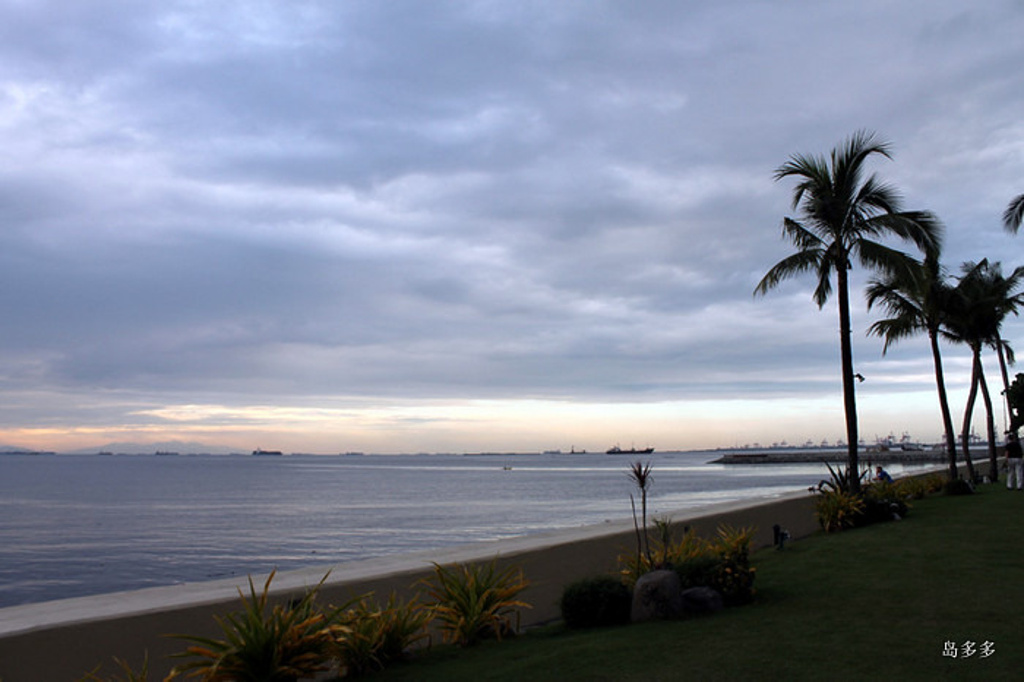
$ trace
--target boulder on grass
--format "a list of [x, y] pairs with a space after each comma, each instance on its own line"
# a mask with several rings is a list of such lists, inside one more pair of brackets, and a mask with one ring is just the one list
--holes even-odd
[[674, 570], [654, 570], [640, 577], [634, 586], [631, 614], [631, 621], [636, 622], [679, 618], [683, 612], [682, 590], [680, 578]]
[[720, 611], [725, 607], [722, 595], [715, 589], [703, 586], [698, 586], [682, 591], [681, 595], [683, 610], [688, 615], [700, 615], [714, 613]]

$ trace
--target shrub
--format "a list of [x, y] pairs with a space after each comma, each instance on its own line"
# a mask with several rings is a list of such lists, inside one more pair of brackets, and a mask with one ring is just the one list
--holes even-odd
[[268, 610], [269, 587], [274, 576], [272, 571], [259, 595], [249, 577], [250, 596], [246, 597], [238, 590], [244, 606], [242, 611], [215, 618], [223, 633], [224, 640], [184, 635], [173, 635], [195, 643], [176, 657], [191, 657], [197, 659], [175, 667], [167, 679], [183, 675], [211, 682], [246, 682], [251, 681], [290, 682], [329, 670], [329, 648], [333, 640], [331, 616], [315, 608], [314, 601], [321, 583], [298, 600], [287, 605], [277, 605]]
[[928, 494], [933, 494], [938, 493], [944, 490], [947, 481], [947, 477], [941, 474], [935, 473], [925, 477], [926, 489]]
[[[495, 561], [485, 564], [454, 564], [448, 567], [435, 563], [434, 582], [426, 581], [436, 617], [439, 621], [445, 639], [463, 646], [471, 646], [485, 639], [498, 639], [515, 633], [518, 628], [518, 608], [530, 608], [529, 604], [517, 599], [517, 595], [528, 585], [521, 570], [511, 567], [499, 572]], [[511, 623], [516, 618], [516, 627]]]
[[413, 646], [429, 638], [427, 627], [434, 617], [433, 609], [419, 602], [418, 596], [407, 602], [400, 601], [393, 592], [386, 605], [381, 611], [380, 617], [383, 621], [383, 638], [381, 649], [385, 662], [398, 660], [405, 656]]
[[653, 562], [642, 556], [638, 557], [620, 556], [623, 580], [632, 585], [641, 575], [658, 568], [670, 568], [678, 574], [683, 588], [706, 586], [721, 592], [724, 602], [731, 605], [746, 603], [753, 599], [755, 570], [749, 563], [749, 547], [755, 528], [736, 529], [726, 525], [718, 527], [716, 537], [712, 539], [700, 538], [692, 529], [688, 529], [677, 543], [671, 540], [667, 521], [657, 523], [660, 537], [652, 554]]
[[929, 484], [927, 480], [923, 478], [912, 476], [898, 479], [892, 484], [895, 492], [900, 495], [903, 499], [923, 499], [929, 492]]
[[561, 613], [566, 626], [570, 628], [581, 628], [600, 627], [625, 624], [629, 622], [631, 609], [631, 594], [629, 588], [616, 578], [609, 576], [600, 576], [576, 581], [565, 588], [561, 600]]
[[827, 532], [834, 532], [853, 527], [864, 511], [864, 501], [860, 496], [840, 489], [822, 489], [815, 502], [815, 514], [822, 528]]
[[[852, 492], [853, 486], [853, 478], [851, 473], [849, 467], [841, 467], [834, 469], [828, 461], [825, 462], [830, 474], [829, 480], [820, 480], [816, 487], [818, 492], [843, 492], [847, 493]], [[859, 473], [857, 480], [862, 482], [867, 474], [866, 470]]]
[[413, 645], [427, 638], [426, 627], [433, 615], [431, 610], [414, 599], [408, 602], [401, 602], [393, 592], [386, 605], [382, 607], [372, 602], [369, 595], [363, 597], [337, 617], [338, 626], [333, 630], [335, 637], [331, 649], [347, 675], [361, 675], [383, 669], [391, 662], [401, 659]]
[[885, 482], [873, 482], [862, 489], [864, 504], [862, 518], [858, 520], [858, 525], [893, 520], [897, 515], [901, 518], [905, 517], [910, 509], [906, 501], [910, 495], [924, 495], [923, 485], [913, 485], [914, 479], [902, 479], [893, 483]]
[[694, 556], [674, 566], [675, 572], [679, 575], [681, 584], [683, 589], [702, 586], [710, 586], [716, 581], [716, 577], [722, 562], [720, 558], [711, 554], [699, 556]]
[[948, 495], [964, 495], [973, 494], [975, 491], [973, 486], [968, 480], [961, 478], [960, 478], [946, 482], [944, 492]]
[[719, 527], [717, 531], [718, 537], [715, 543], [715, 549], [721, 560], [710, 586], [722, 593], [724, 603], [728, 605], [737, 605], [747, 603], [753, 600], [756, 569], [749, 565], [749, 547], [755, 531], [753, 527], [738, 529], [727, 525]]
[[633, 585], [640, 576], [657, 569], [677, 569], [685, 565], [693, 565], [708, 557], [713, 561], [717, 561], [712, 542], [698, 536], [693, 529], [687, 528], [679, 542], [673, 540], [671, 532], [671, 523], [669, 519], [655, 519], [654, 521], [658, 536], [651, 553], [620, 557], [620, 562], [623, 566], [622, 576], [627, 585]]
[[133, 669], [127, 661], [116, 657], [113, 659], [115, 664], [123, 673], [125, 677], [100, 677], [99, 671], [102, 666], [98, 666], [97, 668], [83, 676], [79, 682], [147, 682], [148, 678], [148, 652], [144, 657], [141, 669], [137, 672]]

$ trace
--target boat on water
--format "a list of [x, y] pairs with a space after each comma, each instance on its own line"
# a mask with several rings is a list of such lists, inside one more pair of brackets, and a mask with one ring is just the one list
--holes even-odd
[[252, 456], [282, 456], [283, 454], [280, 450], [265, 450], [258, 448], [252, 452]]
[[631, 448], [629, 449], [622, 449], [620, 446], [616, 445], [606, 451], [606, 454], [613, 455], [618, 455], [622, 454], [626, 455], [643, 454], [650, 454], [654, 452], [654, 447], [649, 447], [642, 449]]

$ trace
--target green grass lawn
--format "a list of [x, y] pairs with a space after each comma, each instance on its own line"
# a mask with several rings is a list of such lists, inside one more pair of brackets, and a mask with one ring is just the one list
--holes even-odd
[[[978, 495], [958, 497], [938, 496], [915, 502], [905, 520], [829, 535], [822, 534], [786, 545], [785, 551], [764, 550], [752, 555], [758, 572], [756, 603], [704, 618], [576, 632], [552, 625], [512, 640], [489, 643], [466, 651], [441, 646], [372, 678], [378, 680], [509, 680], [532, 682], [547, 680], [908, 680], [953, 679], [980, 680], [1021, 679], [1024, 666], [1024, 493], [1007, 491], [1001, 484], [982, 486]], [[948, 645], [956, 650], [957, 658], [943, 655]], [[984, 643], [990, 643], [990, 655], [982, 657]], [[965, 656], [972, 642], [975, 654]]]

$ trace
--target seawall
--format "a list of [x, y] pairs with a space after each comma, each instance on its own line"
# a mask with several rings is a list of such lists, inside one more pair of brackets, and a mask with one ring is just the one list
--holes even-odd
[[[219, 636], [214, 617], [240, 608], [238, 589], [248, 593], [247, 579], [232, 579], [62, 600], [0, 609], [0, 678], [4, 682], [73, 681], [102, 664], [104, 671], [112, 671], [112, 656], [124, 659], [137, 669], [148, 651], [150, 679], [162, 679], [175, 663], [167, 657], [184, 650], [186, 643], [167, 634]], [[271, 596], [283, 600], [293, 598], [316, 584], [330, 571], [318, 601], [339, 604], [371, 591], [382, 601], [393, 591], [408, 597], [415, 593], [415, 583], [433, 574], [433, 563], [491, 561], [521, 567], [530, 585], [521, 597], [534, 608], [522, 611], [522, 626], [541, 624], [559, 618], [559, 602], [564, 586], [585, 577], [616, 572], [619, 555], [635, 552], [636, 540], [631, 520], [489, 542], [279, 573], [271, 585]], [[783, 496], [719, 504], [669, 515], [676, 527], [692, 526], [699, 535], [711, 536], [720, 524], [757, 527], [753, 548], [771, 546], [776, 523], [796, 539], [819, 530], [813, 514], [813, 496], [804, 491]], [[261, 589], [267, 576], [252, 576], [257, 590]]]

